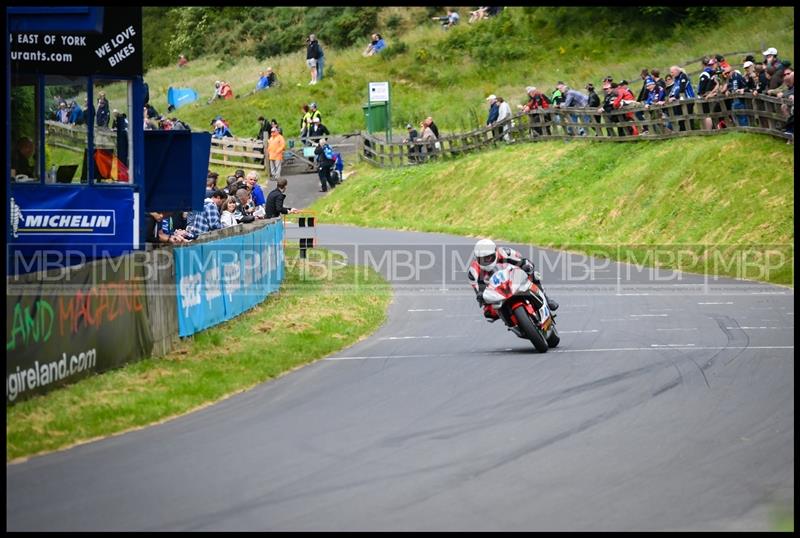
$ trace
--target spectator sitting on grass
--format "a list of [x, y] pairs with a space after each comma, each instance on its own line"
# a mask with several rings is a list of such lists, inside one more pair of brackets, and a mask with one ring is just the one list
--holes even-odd
[[448, 12], [447, 16], [432, 17], [431, 16], [432, 20], [437, 20], [441, 22], [442, 28], [446, 30], [455, 25], [459, 22], [460, 18], [459, 14], [453, 10]]
[[180, 68], [185, 67], [188, 63], [188, 61], [184, 54], [180, 54], [177, 66]]
[[262, 71], [259, 73], [259, 77], [254, 91], [260, 91], [264, 89], [269, 87], [269, 79], [266, 72]]
[[373, 33], [371, 37], [372, 40], [365, 50], [362, 55], [366, 57], [371, 56], [383, 50], [386, 46], [385, 42], [381, 35], [377, 33]]

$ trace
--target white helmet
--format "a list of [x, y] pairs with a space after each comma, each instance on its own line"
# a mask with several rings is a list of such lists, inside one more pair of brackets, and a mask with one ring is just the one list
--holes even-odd
[[496, 250], [497, 248], [495, 243], [489, 239], [481, 239], [476, 244], [474, 248], [474, 254], [479, 265], [483, 270], [491, 271], [495, 267], [497, 259]]

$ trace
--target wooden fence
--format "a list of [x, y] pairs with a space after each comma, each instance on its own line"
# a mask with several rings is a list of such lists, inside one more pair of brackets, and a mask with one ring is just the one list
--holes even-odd
[[[211, 152], [209, 163], [236, 168], [261, 170], [268, 174], [269, 166], [264, 153], [265, 141], [254, 139], [247, 139], [231, 137], [220, 139], [212, 138]], [[317, 167], [314, 157], [305, 154], [304, 148], [314, 146], [305, 146], [303, 140], [299, 138], [286, 138], [287, 147], [284, 153], [283, 172], [298, 173], [317, 171]], [[355, 155], [360, 147], [359, 137], [360, 133], [349, 134], [326, 137], [330, 145], [337, 151], [341, 152], [347, 160], [348, 155]], [[313, 143], [317, 140], [309, 138]]]
[[[676, 138], [686, 136], [711, 135], [734, 131], [762, 133], [785, 139], [791, 139], [793, 135], [783, 132], [788, 115], [782, 107], [787, 104], [786, 100], [769, 96], [747, 94], [742, 95], [682, 100], [646, 108], [639, 102], [608, 113], [588, 108], [553, 108], [520, 113], [491, 127], [484, 127], [468, 132], [444, 136], [433, 142], [424, 142], [420, 139], [408, 143], [388, 142], [367, 134], [362, 135], [360, 158], [380, 167], [411, 166], [437, 159], [448, 159], [504, 144], [548, 140], [564, 140], [574, 138], [610, 141], [622, 141]], [[711, 118], [714, 130], [704, 130], [704, 118]], [[724, 122], [724, 128], [717, 128], [720, 121]]]
[[[264, 141], [255, 139], [228, 137], [222, 139], [212, 138], [209, 160], [209, 165], [219, 165], [234, 168], [251, 169], [269, 172], [269, 164], [264, 158]], [[47, 120], [45, 122], [46, 144], [81, 153], [87, 148], [87, 125], [73, 125]], [[317, 167], [314, 157], [305, 155], [303, 150], [304, 142], [299, 138], [287, 138], [287, 148], [284, 154], [284, 162], [282, 170], [288, 173], [298, 173], [316, 171]], [[348, 156], [355, 156], [360, 146], [360, 132], [327, 137], [330, 144], [335, 150], [341, 152], [347, 161]], [[116, 149], [116, 132], [108, 129], [94, 128], [95, 147], [106, 149]], [[313, 143], [317, 140], [309, 138]]]

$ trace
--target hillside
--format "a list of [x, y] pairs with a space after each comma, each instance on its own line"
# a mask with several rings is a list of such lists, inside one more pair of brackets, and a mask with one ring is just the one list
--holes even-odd
[[[484, 121], [486, 113], [485, 98], [491, 92], [505, 97], [514, 105], [522, 102], [527, 84], [551, 90], [558, 79], [579, 88], [589, 81], [597, 83], [607, 74], [631, 80], [638, 91], [637, 75], [642, 67], [662, 68], [710, 53], [759, 50], [772, 45], [780, 51], [793, 51], [794, 9], [789, 7], [753, 8], [730, 8], [720, 11], [711, 25], [646, 25], [640, 20], [609, 22], [610, 18], [591, 19], [607, 8], [510, 8], [506, 9], [498, 18], [472, 25], [465, 24], [469, 10], [461, 7], [462, 24], [445, 33], [423, 8], [383, 8], [378, 17], [377, 29], [387, 37], [388, 48], [376, 57], [365, 58], [360, 55], [369, 38], [365, 34], [362, 42], [345, 49], [332, 47], [320, 36], [326, 55], [325, 80], [311, 87], [301, 38], [294, 53], [257, 59], [253, 56], [225, 55], [219, 47], [202, 58], [191, 58], [187, 68], [167, 67], [150, 69], [144, 77], [151, 87], [151, 100], [160, 112], [166, 112], [166, 91], [169, 86], [194, 88], [200, 95], [199, 102], [181, 108], [174, 114], [190, 123], [194, 129], [206, 130], [213, 117], [220, 114], [229, 119], [234, 136], [252, 136], [257, 130], [256, 118], [260, 115], [277, 119], [290, 135], [296, 134], [301, 104], [316, 101], [331, 132], [349, 132], [364, 128], [362, 105], [366, 102], [367, 82], [390, 80], [393, 94], [393, 123], [395, 132], [403, 132], [403, 126], [433, 114], [442, 132], [462, 131]], [[243, 96], [254, 87], [260, 70], [272, 66], [283, 85], [251, 96]], [[206, 105], [216, 79], [230, 81], [239, 99]], [[115, 95], [108, 91], [113, 105]]]
[[[451, 161], [410, 168], [377, 170], [363, 163], [356, 174], [329, 196], [314, 203], [320, 222], [494, 237], [499, 240], [529, 243], [606, 256], [627, 261], [642, 260], [647, 246], [666, 246], [700, 254], [706, 245], [720, 252], [719, 260], [730, 261], [743, 250], [735, 245], [750, 245], [748, 259], [754, 264], [744, 272], [737, 272], [738, 264], [712, 266], [711, 273], [792, 285], [793, 245], [794, 147], [770, 136], [733, 133], [725, 135], [633, 143], [547, 142], [507, 147]], [[706, 258], [685, 255], [679, 267], [660, 257], [665, 266], [704, 273]], [[769, 273], [758, 268], [766, 251], [771, 252]]]

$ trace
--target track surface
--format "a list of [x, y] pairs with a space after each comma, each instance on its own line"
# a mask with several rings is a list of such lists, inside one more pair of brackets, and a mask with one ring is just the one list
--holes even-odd
[[[347, 253], [354, 263], [368, 262], [392, 280], [396, 291], [387, 322], [375, 335], [333, 356], [210, 407], [160, 425], [7, 466], [7, 530], [470, 530], [567, 530], [768, 529], [772, 509], [793, 502], [794, 444], [793, 290], [771, 286], [659, 271], [520, 246], [543, 273], [546, 290], [561, 303], [557, 320], [563, 343], [546, 354], [536, 354], [530, 343], [483, 319], [463, 273], [474, 240], [441, 235], [326, 226], [319, 228], [319, 245]], [[424, 269], [413, 271], [409, 258]]]

